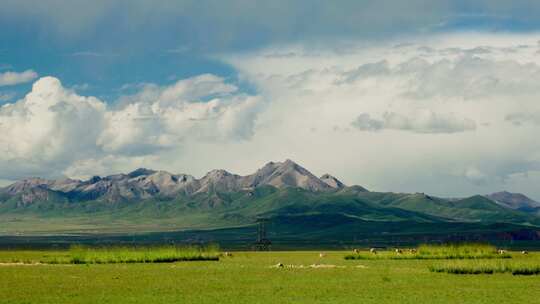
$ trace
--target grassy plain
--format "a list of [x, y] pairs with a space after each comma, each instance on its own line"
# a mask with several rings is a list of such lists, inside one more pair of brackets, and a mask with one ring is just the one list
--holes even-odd
[[[69, 255], [69, 251], [0, 251], [0, 287], [0, 303], [379, 303], [535, 303], [540, 297], [540, 276], [516, 276], [509, 273], [462, 275], [432, 272], [429, 268], [438, 263], [455, 261], [425, 260], [345, 260], [346, 252], [329, 252], [321, 259], [318, 251], [276, 252], [233, 252], [233, 257], [223, 257], [218, 261], [199, 261], [168, 263], [61, 265], [40, 264], [36, 265], [23, 265], [10, 263], [14, 258], [35, 261]], [[527, 255], [512, 253], [512, 262], [540, 264], [540, 253], [531, 253]], [[336, 267], [308, 267], [315, 264], [332, 265]], [[280, 268], [272, 267], [281, 262], [286, 267]], [[493, 260], [466, 260], [472, 263]]]
[[513, 260], [497, 261], [493, 260], [485, 261], [455, 261], [435, 264], [429, 267], [430, 270], [434, 272], [442, 272], [452, 274], [483, 274], [506, 273], [510, 273], [514, 275], [540, 275], [540, 262], [532, 263], [523, 259], [517, 261]]
[[476, 259], [491, 259], [512, 258], [511, 254], [505, 251], [499, 252], [495, 246], [487, 244], [465, 244], [451, 244], [435, 245], [427, 244], [421, 245], [416, 249], [403, 249], [405, 250], [396, 249], [396, 251], [369, 252], [363, 251], [365, 252], [352, 253], [345, 256], [345, 259], [354, 260], [377, 259], [422, 259], [433, 260]]
[[[169, 263], [183, 261], [218, 261], [220, 256], [219, 247], [215, 245], [201, 246], [178, 246], [172, 245], [150, 246], [116, 246], [94, 247], [75, 245], [64, 251], [7, 251], [13, 254], [7, 254], [1, 257], [0, 261], [9, 264], [98, 264], [141, 263]], [[40, 257], [37, 252], [44, 253]]]
[[219, 260], [219, 248], [214, 246], [201, 247], [189, 246], [173, 246], [129, 247], [125, 246], [121, 247], [106, 247], [98, 248], [83, 246], [72, 246], [69, 251], [69, 259], [65, 260], [61, 259], [53, 259], [52, 263], [91, 264], [137, 263], [167, 263], [183, 261]]

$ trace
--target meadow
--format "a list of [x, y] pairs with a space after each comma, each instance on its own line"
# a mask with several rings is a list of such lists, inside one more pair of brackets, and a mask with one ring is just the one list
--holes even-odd
[[540, 253], [531, 252], [527, 256], [513, 251], [510, 259], [469, 259], [465, 260], [389, 259], [348, 260], [344, 258], [351, 251], [337, 251], [325, 252], [321, 258], [320, 251], [254, 252], [233, 252], [231, 256], [221, 256], [219, 261], [200, 261], [161, 263], [64, 264], [23, 264], [11, 262], [16, 259], [29, 262], [71, 257], [70, 250], [27, 250], [2, 250], [0, 254], [0, 303], [380, 303], [535, 303], [540, 296], [540, 275], [514, 275], [508, 272], [487, 274], [452, 274], [434, 271], [435, 267], [465, 262], [470, 263], [509, 262], [522, 265], [540, 265]]
[[8, 255], [4, 256], [0, 261], [5, 263], [22, 264], [105, 264], [128, 263], [169, 263], [183, 261], [218, 261], [220, 256], [219, 247], [214, 245], [202, 246], [176, 246], [172, 245], [164, 246], [112, 246], [94, 247], [78, 245], [73, 245], [66, 251], [59, 251], [41, 255], [32, 255], [33, 251], [16, 251], [16, 254]]
[[[219, 260], [219, 248], [215, 246], [198, 247], [196, 246], [164, 246], [142, 247], [108, 247], [96, 248], [84, 246], [75, 246], [69, 249], [69, 257], [68, 263], [77, 264], [103, 264], [126, 263], [167, 263], [183, 261], [215, 261]], [[52, 260], [54, 262], [63, 260]]]
[[429, 245], [425, 244], [421, 245], [417, 248], [407, 249], [396, 249], [396, 251], [383, 251], [379, 252], [376, 250], [373, 252], [362, 251], [346, 255], [345, 259], [355, 260], [376, 259], [425, 259], [429, 260], [436, 259], [448, 260], [459, 259], [505, 259], [513, 257], [507, 251], [499, 251], [495, 246], [487, 244], [466, 244], [453, 244]]
[[517, 261], [496, 261], [492, 260], [486, 261], [457, 261], [448, 262], [429, 266], [430, 271], [435, 272], [439, 272], [453, 274], [487, 274], [506, 273], [510, 273], [513, 275], [540, 275], [540, 263], [531, 263], [531, 261], [524, 261], [522, 259]]

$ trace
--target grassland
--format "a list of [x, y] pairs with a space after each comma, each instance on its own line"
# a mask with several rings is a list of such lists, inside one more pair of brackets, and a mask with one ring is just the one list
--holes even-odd
[[97, 248], [82, 246], [75, 246], [70, 249], [70, 258], [68, 262], [74, 264], [102, 264], [125, 263], [169, 263], [181, 261], [215, 261], [219, 260], [219, 248], [212, 246], [202, 247], [188, 246], [165, 246], [143, 247], [109, 247]]
[[[429, 271], [431, 267], [447, 262], [478, 262], [485, 261], [540, 264], [540, 253], [532, 253], [528, 255], [512, 254], [512, 259], [504, 260], [487, 259], [442, 261], [438, 260], [392, 260], [388, 259], [368, 260], [345, 260], [344, 256], [349, 253], [341, 251], [328, 252], [321, 258], [318, 251], [278, 252], [233, 252], [233, 257], [224, 257], [217, 261], [204, 261], [165, 263], [58, 265], [45, 264], [27, 265], [8, 263], [14, 258], [30, 260], [51, 259], [55, 257], [69, 256], [69, 251], [0, 251], [0, 291], [0, 303], [379, 303], [535, 303], [540, 297], [539, 276], [515, 276], [510, 273], [496, 273], [489, 275], [455, 275]], [[279, 263], [296, 266], [325, 265], [330, 267], [271, 267]]]
[[21, 251], [19, 256], [14, 255], [10, 258], [5, 258], [2, 262], [25, 264], [106, 264], [129, 263], [170, 263], [182, 261], [218, 261], [220, 256], [219, 247], [212, 245], [202, 247], [198, 246], [146, 246], [132, 247], [124, 246], [94, 247], [75, 245], [70, 248], [67, 252], [60, 252], [38, 256], [24, 254], [32, 251]]
[[504, 259], [512, 257], [508, 252], [499, 252], [496, 247], [488, 244], [445, 244], [443, 245], [421, 245], [416, 249], [405, 250], [397, 249], [394, 251], [388, 251], [360, 252], [346, 255], [344, 259], [355, 260], [378, 259], [394, 259], [398, 260], [403, 259], [416, 259], [437, 260], [442, 259], [446, 260], [455, 259]]
[[454, 261], [433, 265], [429, 267], [430, 271], [435, 272], [439, 272], [453, 274], [486, 274], [509, 273], [516, 275], [536, 275], [540, 274], [540, 262], [520, 259], [519, 261], [496, 261], [492, 260], [486, 261], [487, 260], [479, 261]]

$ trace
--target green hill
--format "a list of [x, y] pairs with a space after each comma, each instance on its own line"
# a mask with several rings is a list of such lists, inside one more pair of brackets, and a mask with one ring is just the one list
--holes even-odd
[[334, 238], [371, 238], [375, 236], [394, 235], [406, 236], [431, 234], [448, 235], [472, 233], [495, 234], [510, 229], [540, 230], [540, 218], [536, 214], [506, 207], [487, 197], [477, 196], [461, 199], [445, 199], [422, 194], [370, 192], [359, 186], [348, 187], [327, 173], [320, 178], [291, 161], [280, 163], [270, 163], [251, 175], [241, 176], [216, 169], [200, 179], [183, 174], [176, 175], [161, 171], [140, 169], [130, 173], [94, 178], [86, 181], [30, 179], [21, 181], [0, 190], [0, 235], [29, 235], [135, 233], [178, 231], [212, 231], [242, 229], [252, 229], [256, 218], [268, 217], [283, 238], [328, 240]]

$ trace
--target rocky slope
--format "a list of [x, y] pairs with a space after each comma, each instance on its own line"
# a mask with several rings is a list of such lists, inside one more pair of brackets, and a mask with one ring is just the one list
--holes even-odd
[[488, 195], [485, 196], [494, 201], [501, 206], [509, 208], [526, 212], [536, 212], [540, 211], [540, 203], [535, 201], [524, 195], [519, 193], [512, 193], [505, 191], [499, 192]]

